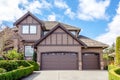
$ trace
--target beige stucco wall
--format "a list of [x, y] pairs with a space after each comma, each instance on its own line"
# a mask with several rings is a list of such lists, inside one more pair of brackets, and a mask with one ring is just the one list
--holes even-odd
[[38, 46], [37, 53], [37, 61], [40, 65], [41, 61], [41, 53], [46, 52], [77, 52], [78, 54], [78, 69], [81, 70], [82, 69], [81, 66], [81, 47], [79, 46]]

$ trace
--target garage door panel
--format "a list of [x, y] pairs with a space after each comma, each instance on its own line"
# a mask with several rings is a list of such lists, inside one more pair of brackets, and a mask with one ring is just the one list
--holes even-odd
[[99, 69], [100, 68], [99, 63], [99, 54], [95, 53], [85, 53], [83, 54], [82, 55], [82, 61], [83, 59], [82, 64], [83, 62], [82, 66], [83, 64], [82, 68], [88, 70], [92, 69], [91, 70]]
[[42, 70], [76, 70], [78, 65], [77, 64], [77, 54], [75, 53], [68, 53], [64, 52], [66, 53], [61, 52], [63, 53], [59, 53], [55, 52], [57, 53], [53, 52], [55, 53], [42, 53]]

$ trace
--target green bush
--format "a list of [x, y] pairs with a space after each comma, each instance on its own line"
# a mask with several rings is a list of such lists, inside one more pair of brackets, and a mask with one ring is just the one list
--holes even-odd
[[109, 70], [113, 69], [118, 67], [116, 66], [111, 64], [111, 65], [108, 66], [108, 70]]
[[3, 61], [0, 61], [0, 68], [3, 68], [7, 70], [7, 71], [11, 71], [12, 70], [17, 69], [18, 65], [18, 63], [14, 61], [5, 60], [1, 60]]
[[2, 73], [6, 72], [6, 70], [2, 68], [0, 68], [0, 73]]
[[24, 66], [19, 66], [18, 69], [24, 68]]
[[34, 66], [34, 71], [38, 71], [39, 69], [39, 64], [37, 62], [29, 60], [28, 62]]
[[120, 73], [120, 68], [113, 68], [115, 69], [111, 69], [109, 72], [109, 80], [120, 80], [120, 76], [119, 71]]
[[120, 66], [120, 37], [117, 37], [116, 42], [116, 57], [115, 64]]
[[110, 65], [108, 66], [109, 72], [109, 80], [120, 80], [120, 68], [114, 65]]
[[38, 53], [34, 52], [33, 57], [33, 61], [37, 62], [37, 54]]
[[23, 53], [19, 53], [18, 55], [18, 57], [19, 55], [18, 60], [24, 60], [24, 54]]
[[[5, 73], [2, 73], [0, 74], [0, 80], [20, 80], [22, 77], [28, 76], [29, 74], [31, 74], [33, 71], [34, 69], [33, 65], [32, 65], [26, 61], [24, 61], [22, 60], [22, 61], [16, 61], [19, 65], [23, 65], [25, 66], [28, 65], [27, 67], [20, 68], [11, 71], [13, 71], [5, 72]], [[20, 64], [19, 63], [20, 63]], [[25, 65], [24, 64], [25, 64]]]
[[29, 65], [26, 60], [16, 60], [16, 61], [18, 64], [18, 66], [21, 66], [28, 67]]
[[4, 58], [2, 57], [0, 57], [0, 60], [4, 60]]
[[24, 58], [24, 57], [23, 53], [18, 53], [17, 50], [10, 50], [6, 53], [4, 53], [4, 57], [9, 60], [23, 60]]

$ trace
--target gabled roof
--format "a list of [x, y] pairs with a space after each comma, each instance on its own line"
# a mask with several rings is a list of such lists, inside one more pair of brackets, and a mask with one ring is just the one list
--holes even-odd
[[45, 29], [44, 24], [45, 23], [41, 20], [40, 20], [30, 12], [28, 10], [28, 12], [16, 21], [13, 25], [16, 26], [17, 25], [23, 20], [27, 17], [30, 16], [42, 25], [42, 28]]
[[79, 35], [78, 39], [82, 41], [82, 43], [83, 41], [85, 45], [86, 43], [87, 47], [98, 47], [107, 48], [108, 46], [108, 45], [95, 40], [89, 38], [82, 35]]
[[86, 46], [82, 41], [77, 39], [74, 35], [67, 30], [62, 24], [58, 23], [53, 29], [52, 27], [52, 30], [48, 32], [45, 36], [38, 40], [34, 45], [35, 48], [40, 42], [41, 42], [48, 36], [53, 33], [56, 29], [60, 28], [66, 32], [68, 34], [74, 39], [79, 42], [79, 44], [83, 45], [81, 46]]
[[71, 31], [75, 30], [80, 32], [80, 29], [74, 26], [73, 26], [66, 24], [56, 21], [44, 21], [46, 30], [50, 30], [54, 27], [59, 23], [63, 25], [66, 29]]
[[44, 21], [39, 19], [30, 12], [28, 11], [27, 13], [17, 20], [14, 24], [14, 26], [16, 26], [23, 20], [27, 17], [30, 16], [42, 25], [42, 27], [44, 30], [48, 30], [48, 31], [52, 29], [54, 27], [59, 23], [60, 23], [68, 30], [72, 31], [76, 31], [80, 32], [81, 29], [77, 28], [77, 27], [66, 24], [56, 21]]

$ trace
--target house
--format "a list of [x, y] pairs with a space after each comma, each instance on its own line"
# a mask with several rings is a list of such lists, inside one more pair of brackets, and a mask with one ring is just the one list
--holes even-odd
[[107, 47], [107, 45], [89, 38], [82, 35], [79, 35], [81, 29], [78, 28], [73, 26], [55, 21], [44, 21], [39, 19], [29, 12], [28, 12], [24, 15], [14, 23], [14, 25], [16, 29], [14, 30], [17, 35], [13, 37], [14, 41], [14, 45], [16, 49], [20, 52], [24, 52], [25, 59], [32, 59], [35, 50], [37, 54], [37, 61], [40, 65], [40, 69], [45, 70], [94, 70], [103, 69], [102, 50]]

